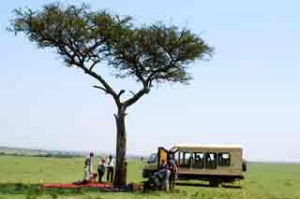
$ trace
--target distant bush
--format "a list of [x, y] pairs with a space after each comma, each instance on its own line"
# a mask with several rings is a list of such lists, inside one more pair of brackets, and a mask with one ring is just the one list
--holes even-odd
[[18, 153], [12, 153], [0, 152], [0, 156], [9, 156], [26, 157], [44, 157], [48, 158], [46, 157], [53, 158], [75, 158], [82, 157], [81, 155], [75, 154], [50, 154], [52, 153], [44, 154], [34, 154]]

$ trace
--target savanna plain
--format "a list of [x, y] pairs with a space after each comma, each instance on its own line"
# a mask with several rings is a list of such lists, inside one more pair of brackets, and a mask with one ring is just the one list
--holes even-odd
[[[246, 173], [245, 180], [216, 188], [208, 187], [205, 182], [198, 181], [180, 182], [173, 192], [167, 192], [161, 191], [145, 193], [139, 192], [130, 193], [118, 192], [119, 193], [101, 192], [96, 189], [87, 189], [85, 188], [72, 190], [48, 189], [40, 189], [42, 183], [71, 183], [78, 179], [81, 179], [83, 175], [83, 166], [84, 158], [66, 158], [32, 157], [10, 156], [0, 156], [0, 199], [50, 199], [54, 198], [69, 199], [127, 199], [131, 198], [136, 199], [161, 199], [165, 198], [169, 199], [173, 198], [184, 199], [277, 199], [300, 199], [300, 164], [282, 164], [260, 163], [248, 163], [248, 170]], [[138, 160], [133, 160], [128, 162], [128, 182], [142, 182], [142, 169], [145, 163]]]

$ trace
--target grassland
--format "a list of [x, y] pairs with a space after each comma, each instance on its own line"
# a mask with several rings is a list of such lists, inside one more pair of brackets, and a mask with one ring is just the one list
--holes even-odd
[[[105, 193], [94, 190], [81, 190], [69, 191], [49, 190], [43, 191], [36, 185], [45, 182], [51, 183], [58, 182], [70, 183], [77, 179], [81, 179], [83, 175], [83, 160], [79, 158], [58, 158], [26, 157], [0, 156], [0, 199], [8, 198], [11, 199], [31, 199], [35, 198], [42, 199], [60, 198], [67, 199], [116, 199], [123, 198], [127, 199], [132, 198], [138, 199], [142, 198], [149, 199], [158, 199], [167, 198], [194, 199], [198, 198], [205, 199], [264, 199], [300, 199], [300, 165], [294, 164], [273, 164], [253, 163], [248, 166], [248, 171], [245, 180], [235, 185], [238, 186], [223, 188], [225, 187], [215, 188], [206, 187], [203, 183], [196, 186], [177, 186], [174, 193], [157, 192], [148, 194], [138, 193]], [[143, 163], [136, 161], [129, 162], [128, 179], [129, 182], [138, 182], [142, 180], [141, 173]]]

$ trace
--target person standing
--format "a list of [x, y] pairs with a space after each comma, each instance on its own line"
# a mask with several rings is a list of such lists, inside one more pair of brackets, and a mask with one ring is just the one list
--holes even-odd
[[162, 185], [164, 186], [160, 187], [167, 191], [169, 191], [169, 183], [171, 172], [168, 168], [168, 167], [165, 160], [162, 160], [162, 163], [159, 168], [158, 173], [160, 173], [162, 177], [161, 176]]
[[113, 182], [114, 170], [114, 161], [112, 155], [109, 155], [109, 157], [107, 163], [107, 182]]
[[92, 160], [94, 156], [95, 155], [91, 152], [89, 155], [89, 156], [86, 157], [84, 167], [84, 179], [88, 181], [89, 181], [92, 175], [93, 175], [92, 168]]
[[105, 161], [106, 160], [102, 159], [99, 161], [98, 170], [98, 182], [101, 183], [102, 181], [102, 177], [104, 176], [106, 169]]
[[168, 167], [167, 165], [169, 172], [170, 170], [169, 181], [169, 189], [172, 191], [173, 190], [175, 186], [175, 182], [178, 170], [177, 166], [175, 162], [175, 160], [170, 157], [169, 156], [167, 161]]

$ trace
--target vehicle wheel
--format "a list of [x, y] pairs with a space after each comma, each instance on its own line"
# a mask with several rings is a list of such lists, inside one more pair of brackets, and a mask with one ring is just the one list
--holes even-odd
[[215, 180], [210, 180], [209, 182], [209, 186], [212, 187], [219, 187], [220, 183], [218, 179], [213, 179]]
[[243, 161], [242, 166], [243, 173], [244, 172], [248, 171], [247, 170], [247, 165], [246, 161]]

